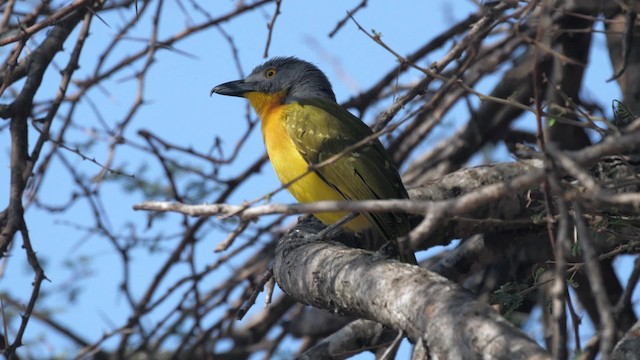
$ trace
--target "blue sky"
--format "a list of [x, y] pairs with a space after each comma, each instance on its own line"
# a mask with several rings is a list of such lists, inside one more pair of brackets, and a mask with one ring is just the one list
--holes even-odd
[[[217, 30], [210, 29], [175, 45], [176, 49], [189, 55], [160, 50], [145, 83], [145, 104], [124, 136], [134, 144], [143, 144], [136, 132], [140, 129], [149, 129], [162, 138], [204, 151], [210, 147], [214, 136], [222, 137], [224, 149], [229, 153], [242, 133], [246, 102], [240, 99], [217, 96], [209, 97], [209, 91], [214, 85], [239, 78], [228, 44]], [[26, 215], [33, 245], [45, 262], [45, 271], [52, 283], [45, 283], [43, 289], [50, 294], [39, 300], [57, 309], [56, 318], [72, 328], [79, 329], [88, 340], [95, 341], [106, 331], [123, 323], [129, 314], [124, 298], [116, 291], [121, 278], [119, 259], [105, 240], [78, 230], [78, 226], [92, 221], [86, 205], [80, 204], [61, 214], [50, 214], [32, 207]], [[293, 55], [315, 63], [329, 76], [339, 101], [343, 101], [369, 86], [396, 64], [394, 57], [367, 37], [350, 21], [331, 39], [327, 35], [358, 1], [284, 1], [273, 35], [269, 56]], [[475, 9], [471, 1], [438, 1], [369, 2], [368, 6], [356, 14], [357, 21], [365, 28], [381, 33], [384, 41], [400, 54], [407, 54]], [[245, 74], [262, 61], [267, 35], [266, 23], [271, 19], [274, 4], [221, 25], [224, 30], [233, 36]], [[104, 92], [94, 91], [90, 94], [106, 121], [112, 124], [122, 119], [135, 96], [137, 83], [128, 77], [142, 66], [140, 62], [132, 65], [130, 74], [121, 74], [106, 81]], [[145, 214], [132, 211], [131, 206], [145, 199], [138, 195], [124, 194], [118, 184], [104, 183], [102, 189], [109, 226], [117, 232], [127, 232], [127, 222], [145, 223]], [[603, 34], [596, 34], [587, 81], [592, 92], [583, 95], [606, 104], [620, 95], [613, 84], [604, 82], [612, 73], [605, 50]], [[103, 17], [110, 27], [94, 19], [88, 44], [84, 51], [77, 77], [82, 78], [93, 70], [95, 58], [122, 23], [120, 15], [106, 13]], [[11, 289], [12, 294], [28, 299], [32, 276], [21, 249], [14, 249], [0, 286], [0, 291]], [[72, 180], [62, 171], [49, 172], [40, 192], [41, 200], [48, 204], [62, 204], [68, 199]], [[133, 285], [143, 291], [166, 256], [138, 250], [135, 254]], [[277, 177], [268, 166], [260, 176], [244, 186], [231, 200], [238, 203], [256, 198], [278, 187]], [[134, 174], [142, 163], [148, 162], [152, 173], [161, 174], [158, 164], [133, 146], [123, 145], [117, 153], [113, 163]], [[186, 21], [175, 1], [166, 1], [161, 23], [160, 39], [184, 29]], [[99, 122], [88, 104], [82, 103], [85, 118], [79, 127], [69, 132], [67, 142], [82, 141]], [[198, 265], [203, 266], [221, 256], [211, 251], [227, 235], [221, 232], [209, 236], [198, 254]], [[264, 150], [259, 133], [255, 130], [240, 155], [240, 163], [251, 161]], [[61, 261], [69, 256], [76, 259], [91, 258], [84, 270], [91, 273], [90, 279], [77, 282], [72, 271]], [[43, 353], [75, 350], [66, 341], [54, 336], [30, 350]], [[58, 85], [59, 73], [49, 70], [38, 96], [41, 100], [51, 97]], [[82, 288], [77, 302], [69, 309], [67, 298], [54, 290], [65, 283]], [[114, 51], [106, 66], [141, 46], [137, 39], [130, 39]], [[89, 174], [99, 174], [99, 167], [68, 152], [67, 157], [73, 165]], [[0, 166], [8, 170], [9, 138], [6, 130], [0, 133]], [[465, 120], [464, 113], [455, 112], [435, 134], [449, 133]], [[51, 331], [32, 319], [26, 339], [33, 343], [41, 335], [50, 336]], [[8, 192], [9, 171], [0, 171], [0, 205], [5, 206]], [[107, 141], [98, 143], [89, 154], [101, 163], [107, 162]], [[149, 17], [148, 13], [134, 34], [143, 37], [149, 34]], [[236, 2], [215, 2], [215, 15], [234, 8]], [[278, 202], [293, 202], [288, 194], [281, 192], [272, 200]], [[168, 230], [180, 220], [176, 216], [167, 218], [165, 226]], [[491, 80], [477, 85], [481, 91], [488, 91], [492, 85]], [[55, 59], [58, 65], [65, 65], [68, 52]], [[437, 52], [421, 64], [437, 61], [442, 52]], [[225, 176], [243, 170], [229, 167]], [[503, 151], [497, 155], [497, 159], [509, 159]], [[410, 72], [407, 76], [419, 79], [421, 74]], [[519, 126], [530, 128], [525, 118]], [[436, 143], [442, 139], [433, 138], [429, 143]], [[179, 276], [182, 270], [178, 269], [173, 276]]]

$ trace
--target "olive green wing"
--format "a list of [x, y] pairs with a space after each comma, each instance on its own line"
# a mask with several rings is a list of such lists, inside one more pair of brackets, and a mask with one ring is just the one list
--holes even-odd
[[[296, 147], [304, 159], [310, 164], [318, 164], [330, 158], [372, 134], [371, 129], [359, 119], [335, 103], [323, 100], [301, 100], [289, 106], [285, 116], [285, 126]], [[367, 144], [342, 156], [330, 163], [315, 170], [319, 177], [335, 189], [347, 200], [404, 199], [409, 197], [387, 151], [376, 137]], [[387, 240], [393, 240], [409, 232], [408, 220], [406, 214], [381, 213], [367, 213], [362, 213], [372, 225], [376, 227]]]

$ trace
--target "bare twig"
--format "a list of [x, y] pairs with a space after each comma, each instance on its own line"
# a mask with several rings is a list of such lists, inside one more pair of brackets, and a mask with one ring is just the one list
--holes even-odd
[[23, 41], [44, 28], [51, 26], [57, 23], [68, 15], [86, 6], [90, 6], [96, 0], [77, 0], [54, 13], [44, 20], [29, 27], [19, 31], [14, 35], [0, 38], [0, 46], [3, 46], [13, 42]]
[[268, 57], [268, 53], [272, 38], [273, 31], [275, 26], [275, 24], [277, 17], [281, 14], [280, 9], [282, 1], [283, 0], [275, 0], [276, 8], [275, 8], [273, 16], [270, 22], [267, 24], [268, 32], [265, 48], [263, 55], [264, 59]]
[[337, 23], [333, 30], [328, 34], [328, 37], [331, 38], [345, 25], [348, 20], [360, 10], [366, 7], [367, 5], [368, 0], [361, 0], [361, 2], [357, 4], [354, 8], [348, 11], [347, 10], [347, 15]]
[[584, 221], [582, 207], [579, 203], [575, 202], [573, 207], [575, 212], [575, 222], [579, 241], [585, 262], [586, 269], [586, 273], [593, 291], [601, 321], [600, 336], [600, 350], [601, 358], [605, 360], [610, 358], [616, 339], [616, 323], [611, 303], [607, 297], [600, 266], [597, 259], [597, 253], [592, 240], [589, 229]]

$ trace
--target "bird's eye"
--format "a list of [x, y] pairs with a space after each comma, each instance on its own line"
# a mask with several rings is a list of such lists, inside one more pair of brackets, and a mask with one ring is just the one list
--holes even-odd
[[265, 76], [268, 78], [272, 78], [276, 75], [277, 71], [274, 69], [269, 69], [265, 71]]

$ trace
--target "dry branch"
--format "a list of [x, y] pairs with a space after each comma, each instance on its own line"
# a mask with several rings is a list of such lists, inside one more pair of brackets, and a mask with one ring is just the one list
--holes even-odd
[[376, 259], [371, 253], [304, 237], [319, 230], [309, 225], [300, 225], [282, 238], [277, 245], [274, 274], [278, 283], [283, 290], [298, 301], [334, 312], [350, 314], [375, 321], [404, 332], [414, 343], [423, 342], [432, 356], [453, 359], [476, 358], [482, 355], [497, 358], [526, 359], [548, 359], [549, 355], [533, 341], [498, 315], [492, 308], [477, 301], [471, 294], [440, 276], [427, 270], [394, 261]]

